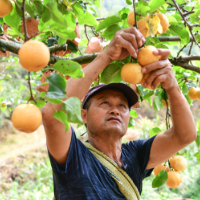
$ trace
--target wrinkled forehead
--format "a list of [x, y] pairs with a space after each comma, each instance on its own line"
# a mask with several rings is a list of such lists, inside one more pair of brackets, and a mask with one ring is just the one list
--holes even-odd
[[97, 93], [93, 95], [94, 100], [105, 99], [112, 98], [110, 97], [116, 98], [120, 98], [118, 99], [125, 101], [128, 105], [128, 101], [124, 94], [120, 91], [112, 89], [106, 89], [101, 91], [100, 91]]

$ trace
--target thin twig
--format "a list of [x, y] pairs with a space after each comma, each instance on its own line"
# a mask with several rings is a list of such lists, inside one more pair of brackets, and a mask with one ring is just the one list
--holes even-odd
[[87, 26], [85, 25], [84, 24], [85, 34], [88, 41], [88, 43], [90, 39], [89, 38], [87, 32]]
[[175, 0], [172, 0], [175, 6], [179, 12], [181, 16], [185, 23], [185, 25], [187, 25], [189, 29], [190, 33], [194, 40], [197, 46], [200, 47], [200, 46], [196, 40], [193, 34], [192, 29], [192, 25], [189, 24], [183, 15], [182, 10], [181, 12], [180, 8]]
[[[22, 7], [21, 6], [22, 11], [23, 23], [25, 38], [25, 42], [28, 42], [26, 41], [30, 40], [30, 38], [27, 32], [26, 22], [25, 15], [25, 0], [23, 0]], [[28, 101], [28, 102], [32, 100], [37, 104], [36, 100], [34, 99], [31, 86], [30, 79], [30, 70], [28, 73], [28, 83], [30, 91], [31, 96], [29, 100]]]
[[28, 102], [32, 100], [37, 104], [36, 100], [34, 99], [31, 86], [30, 79], [30, 72], [28, 72], [28, 83], [30, 91], [31, 96], [29, 100], [28, 101]]
[[136, 24], [132, 25], [138, 29], [136, 17], [136, 13], [135, 4], [135, 0], [133, 0], [133, 5], [134, 13], [135, 23]]
[[30, 38], [27, 32], [26, 22], [25, 15], [25, 0], [23, 0], [22, 7], [21, 5], [22, 13], [23, 23], [25, 38], [25, 42], [29, 40]]
[[193, 47], [193, 43], [192, 41], [190, 48], [188, 55], [189, 57], [191, 55], [192, 47]]
[[177, 54], [177, 56], [178, 58], [181, 52], [182, 52], [185, 47], [187, 47], [188, 44], [185, 45], [181, 48]]

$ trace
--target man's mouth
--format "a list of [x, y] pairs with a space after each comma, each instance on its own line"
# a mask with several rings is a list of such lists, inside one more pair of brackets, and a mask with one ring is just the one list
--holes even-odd
[[116, 121], [121, 123], [121, 120], [118, 118], [114, 117], [110, 117], [110, 119], [109, 117], [107, 121]]

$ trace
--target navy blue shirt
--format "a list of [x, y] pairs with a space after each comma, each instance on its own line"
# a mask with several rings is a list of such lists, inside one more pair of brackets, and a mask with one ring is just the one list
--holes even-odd
[[[106, 169], [86, 147], [82, 143], [79, 139], [77, 139], [74, 131], [72, 127], [72, 136], [66, 164], [64, 171], [60, 169], [58, 165], [49, 152], [49, 155], [53, 171], [54, 190], [54, 194], [57, 200], [112, 200], [110, 199], [119, 200], [126, 200], [123, 194], [119, 190], [117, 184]], [[148, 162], [150, 153], [150, 149], [155, 136], [147, 140], [140, 140], [129, 142], [125, 144], [122, 144], [122, 156], [123, 168], [133, 181], [137, 187], [141, 195], [142, 189], [142, 180], [146, 177], [150, 175], [153, 169], [147, 170], [146, 169]]]

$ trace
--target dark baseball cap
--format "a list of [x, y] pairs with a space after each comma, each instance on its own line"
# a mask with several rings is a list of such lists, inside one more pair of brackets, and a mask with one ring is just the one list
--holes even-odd
[[85, 105], [89, 98], [101, 91], [106, 89], [110, 89], [117, 90], [123, 93], [126, 98], [128, 102], [129, 108], [138, 102], [138, 96], [134, 90], [130, 87], [127, 85], [123, 83], [111, 83], [107, 85], [106, 84], [102, 84], [95, 86], [91, 88], [90, 89], [85, 96], [85, 97], [82, 103], [82, 108], [85, 109]]

